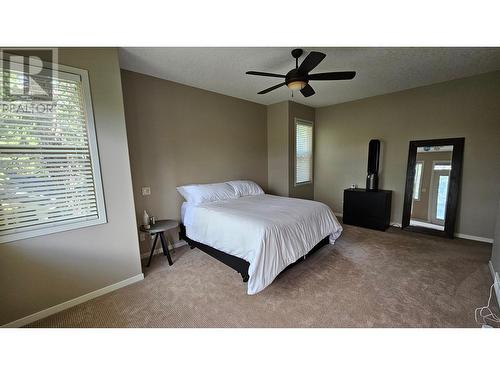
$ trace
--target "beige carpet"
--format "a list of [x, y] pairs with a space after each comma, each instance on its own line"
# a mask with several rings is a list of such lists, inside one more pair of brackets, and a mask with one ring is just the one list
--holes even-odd
[[34, 323], [31, 327], [475, 327], [474, 308], [486, 303], [491, 279], [487, 263], [490, 257], [491, 245], [459, 239], [452, 240], [406, 232], [393, 228], [385, 233], [344, 225], [344, 233], [333, 246], [327, 246], [279, 276], [268, 288], [254, 296], [246, 295], [246, 286], [236, 272], [197, 249], [178, 248], [173, 255], [174, 266], [169, 267], [163, 255], [154, 256], [151, 268], [144, 268], [145, 280]]

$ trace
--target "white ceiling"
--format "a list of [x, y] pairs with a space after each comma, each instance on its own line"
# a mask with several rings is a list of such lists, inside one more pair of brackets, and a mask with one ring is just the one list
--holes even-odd
[[251, 48], [229, 47], [223, 48], [171, 47], [159, 48], [140, 48], [119, 48], [120, 64], [122, 68], [227, 95], [267, 105], [286, 100], [292, 100], [315, 107], [319, 107], [349, 101], [492, 71], [500, 69], [500, 48], [362, 48], [340, 47], [328, 48], [318, 47], [304, 48], [305, 52], [299, 63], [308, 52], [312, 50], [324, 52], [328, 55], [312, 73], [331, 71], [354, 70], [358, 73], [352, 81], [320, 81], [310, 82], [317, 94], [305, 99], [298, 91], [291, 99], [291, 91], [285, 86], [267, 94], [258, 96], [257, 92], [281, 82], [279, 78], [251, 76], [245, 74], [247, 70], [252, 70], [284, 74], [294, 67], [294, 61], [290, 54], [291, 48], [260, 48]]

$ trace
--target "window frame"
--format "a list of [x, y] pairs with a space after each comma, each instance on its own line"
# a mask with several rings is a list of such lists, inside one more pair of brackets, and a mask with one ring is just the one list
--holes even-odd
[[[435, 176], [434, 171], [438, 171], [441, 169], [435, 169], [436, 164], [437, 165], [443, 165], [450, 166], [450, 168], [444, 170], [449, 170], [449, 172], [448, 176], [451, 176], [452, 159], [448, 160], [433, 160], [432, 162], [432, 166], [429, 186], [429, 190], [428, 211], [428, 219], [430, 222], [433, 214], [433, 203], [431, 199], [431, 191], [433, 187]], [[445, 208], [445, 218], [443, 221], [443, 223], [446, 218], [446, 213], [447, 205]], [[449, 179], [447, 184], [451, 181]], [[447, 195], [447, 200], [448, 198], [448, 193]], [[449, 184], [448, 187], [449, 190]]]
[[[314, 126], [314, 122], [296, 117], [294, 117], [294, 137], [293, 141], [294, 153], [294, 187], [312, 184], [314, 183]], [[311, 148], [311, 180], [302, 182], [297, 182], [297, 126], [299, 122], [302, 125], [310, 126], [312, 131]]]
[[[0, 243], [4, 243], [42, 236], [51, 234], [93, 226], [107, 223], [107, 215], [106, 211], [104, 193], [97, 139], [89, 77], [87, 70], [60, 64], [52, 63], [51, 70], [55, 71], [54, 77], [65, 76], [79, 76], [82, 89], [82, 97], [87, 125], [87, 138], [89, 150], [96, 203], [97, 214], [97, 218], [89, 220], [82, 220], [81, 218], [69, 219], [63, 222], [57, 223], [50, 223], [34, 225], [32, 229], [28, 227], [21, 230], [11, 229], [8, 233], [0, 234]], [[40, 66], [36, 61], [32, 66]]]

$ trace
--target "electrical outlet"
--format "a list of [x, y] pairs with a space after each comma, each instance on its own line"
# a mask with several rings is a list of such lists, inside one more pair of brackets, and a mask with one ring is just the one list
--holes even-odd
[[142, 187], [141, 190], [142, 196], [147, 196], [151, 195], [151, 191], [150, 187]]

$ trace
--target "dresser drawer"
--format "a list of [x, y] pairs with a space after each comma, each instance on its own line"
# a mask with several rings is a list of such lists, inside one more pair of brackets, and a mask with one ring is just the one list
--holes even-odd
[[392, 191], [382, 190], [374, 192], [361, 189], [345, 189], [344, 194], [343, 221], [346, 224], [354, 225], [381, 230], [386, 230], [390, 224], [390, 218]]

